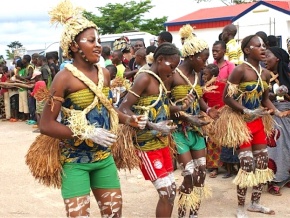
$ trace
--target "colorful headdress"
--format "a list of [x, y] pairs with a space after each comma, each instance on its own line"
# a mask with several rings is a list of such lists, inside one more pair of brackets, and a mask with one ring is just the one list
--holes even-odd
[[60, 23], [64, 26], [61, 38], [60, 45], [63, 51], [63, 56], [65, 56], [72, 59], [71, 54], [69, 54], [69, 48], [71, 44], [75, 39], [75, 38], [79, 33], [88, 28], [97, 28], [96, 24], [88, 20], [84, 17], [82, 13], [83, 13], [84, 9], [79, 7], [73, 7], [73, 6], [70, 0], [63, 0], [53, 9], [49, 12], [49, 14], [51, 18], [51, 20], [50, 20], [52, 24], [56, 24]]

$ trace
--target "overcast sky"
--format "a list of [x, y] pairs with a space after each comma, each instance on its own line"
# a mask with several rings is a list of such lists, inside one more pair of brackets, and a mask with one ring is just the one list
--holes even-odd
[[[53, 43], [59, 41], [61, 32], [61, 27], [55, 28], [57, 27], [51, 25], [49, 21], [48, 11], [57, 4], [60, 0], [51, 0], [47, 1], [35, 0], [15, 1], [7, 0], [2, 8], [0, 16], [0, 28], [1, 32], [0, 37], [0, 55], [3, 55], [6, 59], [6, 53], [7, 45], [15, 41], [19, 41], [27, 50], [38, 49], [44, 49]], [[166, 16], [168, 17], [168, 21], [178, 18], [204, 7], [210, 7], [222, 5], [222, 3], [218, 0], [213, 0], [209, 3], [198, 3], [194, 0], [151, 0], [153, 5], [156, 5], [145, 16], [145, 18], [152, 18]], [[130, 0], [71, 0], [75, 5], [80, 6], [93, 13], [99, 15], [98, 11], [96, 7], [104, 6], [109, 2], [113, 4], [118, 3], [124, 3]]]

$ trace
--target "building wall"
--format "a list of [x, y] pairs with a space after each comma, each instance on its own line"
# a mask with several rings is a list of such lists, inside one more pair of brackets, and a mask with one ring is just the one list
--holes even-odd
[[[240, 41], [245, 37], [249, 35], [254, 34], [259, 31], [264, 31], [268, 35], [274, 35], [282, 37], [282, 48], [287, 51], [286, 39], [290, 36], [290, 15], [281, 12], [265, 6], [261, 5], [249, 12], [232, 23], [238, 26], [238, 32], [235, 38]], [[201, 28], [203, 29], [196, 28], [194, 32], [197, 36], [202, 38], [208, 42], [210, 49], [210, 53], [213, 43], [218, 40], [218, 36], [222, 31], [223, 27], [217, 27], [215, 28]], [[178, 28], [175, 27], [176, 31], [170, 31], [173, 36], [173, 41], [177, 47], [181, 48], [180, 38], [178, 34]], [[213, 62], [212, 53], [210, 55], [209, 62]]]
[[282, 48], [287, 50], [286, 40], [290, 35], [290, 30], [289, 26], [290, 16], [286, 14], [263, 5], [260, 5], [240, 18], [236, 20], [233, 24], [237, 25], [238, 29], [237, 37], [236, 38], [240, 40], [247, 36], [255, 33], [259, 31], [264, 31], [268, 35], [282, 36]]

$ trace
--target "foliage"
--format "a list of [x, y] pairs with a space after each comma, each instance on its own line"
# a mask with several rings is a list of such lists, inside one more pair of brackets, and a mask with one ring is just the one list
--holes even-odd
[[151, 3], [151, 0], [145, 0], [138, 2], [134, 1], [130, 1], [123, 4], [113, 4], [109, 3], [102, 7], [97, 7], [101, 14], [101, 16], [97, 16], [87, 11], [84, 12], [84, 16], [88, 19], [95, 23], [100, 29], [100, 34], [107, 34], [120, 33], [128, 31], [144, 31], [156, 35], [166, 28], [162, 25], [167, 21], [167, 17], [158, 18], [152, 19], [144, 19], [143, 17], [150, 9], [154, 7]]
[[12, 42], [8, 45], [7, 46], [9, 49], [6, 50], [6, 56], [8, 59], [12, 59], [14, 58], [14, 54], [15, 50], [16, 50], [22, 47], [23, 46], [19, 41], [16, 41]]

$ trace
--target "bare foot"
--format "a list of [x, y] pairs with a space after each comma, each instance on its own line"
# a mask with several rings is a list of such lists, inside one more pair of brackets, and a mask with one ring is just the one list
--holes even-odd
[[236, 217], [239, 218], [248, 218], [247, 214], [244, 208], [244, 207], [239, 206], [237, 210], [237, 212]]
[[270, 215], [275, 215], [275, 212], [269, 208], [268, 208], [256, 203], [252, 203], [248, 208], [247, 210], [251, 212], [255, 212], [262, 213]]

